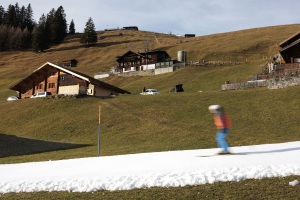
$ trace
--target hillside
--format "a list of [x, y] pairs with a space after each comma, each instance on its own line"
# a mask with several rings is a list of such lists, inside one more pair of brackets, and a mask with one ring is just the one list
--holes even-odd
[[[252, 70], [238, 75], [235, 79], [241, 78], [243, 79], [260, 71], [262, 66], [276, 53], [278, 53], [278, 44], [289, 36], [300, 30], [300, 24], [295, 25], [277, 26], [260, 28], [203, 36], [192, 38], [185, 38], [172, 35], [141, 31], [128, 31], [121, 30], [115, 31], [99, 32], [100, 39], [94, 47], [87, 48], [79, 43], [80, 34], [70, 36], [65, 39], [64, 43], [53, 47], [45, 52], [40, 54], [29, 51], [23, 52], [0, 52], [0, 73], [1, 78], [0, 89], [0, 100], [9, 95], [13, 95], [15, 92], [7, 90], [9, 86], [39, 67], [46, 62], [60, 63], [61, 61], [76, 58], [79, 62], [76, 70], [92, 76], [98, 72], [108, 71], [115, 63], [116, 57], [122, 55], [129, 50], [137, 52], [147, 49], [165, 49], [172, 57], [176, 59], [178, 50], [186, 50], [188, 53], [188, 61], [199, 61], [206, 60], [240, 62], [261, 62], [252, 66]], [[110, 82], [112, 83], [116, 82], [121, 87], [123, 87], [124, 81], [117, 79]], [[135, 85], [133, 80], [129, 81]], [[128, 81], [126, 81], [125, 86], [126, 87]], [[131, 90], [131, 87], [125, 89]]]
[[[298, 127], [300, 119], [299, 112], [299, 86], [278, 90], [269, 90], [265, 88], [234, 91], [220, 91], [220, 86], [227, 80], [243, 80], [260, 71], [262, 66], [278, 51], [278, 44], [288, 37], [299, 31], [300, 25], [281, 26], [260, 28], [191, 38], [183, 38], [175, 36], [141, 31], [118, 31], [100, 32], [101, 39], [94, 47], [86, 48], [79, 43], [79, 35], [67, 38], [63, 44], [54, 47], [43, 53], [37, 54], [30, 51], [22, 52], [0, 52], [0, 163], [14, 163], [88, 157], [97, 156], [98, 114], [99, 104], [101, 108], [101, 156], [175, 150], [198, 149], [212, 148], [216, 147], [215, 138], [215, 129], [211, 115], [207, 109], [210, 104], [222, 104], [233, 121], [233, 127], [228, 139], [232, 146], [263, 144], [298, 141], [300, 137]], [[116, 57], [130, 50], [138, 52], [145, 50], [145, 45], [154, 49], [164, 49], [175, 59], [178, 51], [183, 49], [188, 52], [188, 60], [193, 61], [206, 60], [244, 62], [243, 64], [208, 67], [187, 67], [172, 73], [148, 77], [132, 77], [128, 78], [114, 77], [103, 80], [131, 92], [131, 95], [121, 95], [115, 98], [107, 99], [90, 98], [68, 99], [28, 99], [11, 102], [7, 102], [6, 97], [16, 94], [7, 88], [48, 61], [54, 63], [74, 58], [79, 61], [76, 70], [92, 76], [97, 72], [109, 70], [111, 66], [115, 64]], [[145, 96], [137, 95], [144, 87], [158, 89], [162, 94], [154, 96]], [[169, 93], [170, 89], [177, 83], [182, 83], [185, 90], [183, 93]], [[224, 191], [230, 189], [230, 183], [218, 185]], [[206, 190], [211, 194], [211, 187], [200, 186], [195, 189]], [[261, 181], [263, 187], [269, 187], [270, 181]], [[196, 188], [183, 188], [182, 192], [187, 193]], [[67, 194], [55, 193], [61, 198]], [[148, 195], [152, 191], [144, 190]], [[48, 194], [32, 194], [39, 196]], [[158, 192], [165, 192], [159, 188]]]
[[79, 42], [80, 34], [69, 36], [65, 39], [64, 43], [53, 47], [44, 53], [38, 54], [30, 51], [24, 52], [16, 52], [0, 53], [1, 57], [0, 64], [9, 67], [18, 66], [16, 70], [22, 68], [21, 72], [26, 73], [31, 70], [36, 68], [46, 61], [55, 63], [74, 58], [78, 60], [78, 70], [91, 75], [98, 71], [109, 70], [115, 63], [116, 57], [122, 55], [129, 50], [137, 52], [141, 52], [148, 48], [149, 50], [156, 49], [165, 49], [173, 58], [177, 58], [177, 51], [185, 49], [188, 53], [188, 61], [211, 60], [217, 60], [237, 62], [241, 62], [246, 61], [251, 62], [267, 58], [278, 52], [278, 44], [289, 36], [299, 31], [300, 24], [295, 25], [277, 26], [251, 29], [212, 35], [200, 36], [193, 38], [185, 38], [172, 35], [141, 31], [120, 30], [114, 31], [98, 32], [100, 39], [94, 47], [86, 48]]
[[[299, 88], [291, 88], [281, 91], [269, 91], [265, 89], [237, 91], [220, 92], [220, 85], [227, 80], [244, 80], [250, 75], [256, 73], [267, 60], [261, 60], [262, 56], [269, 57], [276, 53], [278, 43], [297, 31], [300, 25], [287, 25], [289, 26], [268, 27], [186, 39], [174, 36], [137, 31], [111, 31], [101, 33], [101, 39], [95, 47], [85, 48], [80, 45], [77, 38], [69, 38], [62, 44], [40, 54], [29, 52], [11, 52], [1, 53], [0, 69], [1, 83], [0, 87], [1, 119], [0, 133], [34, 139], [55, 142], [68, 142], [87, 145], [87, 153], [80, 154], [70, 151], [71, 156], [90, 156], [96, 142], [93, 134], [97, 133], [98, 106], [103, 105], [103, 126], [104, 154], [119, 154], [163, 150], [178, 149], [204, 148], [214, 146], [214, 138], [198, 134], [199, 131], [207, 133], [215, 132], [211, 122], [211, 117], [207, 112], [207, 105], [217, 103], [227, 106], [235, 125], [235, 133], [248, 133], [247, 138], [242, 137], [235, 141], [235, 145], [246, 144], [265, 143], [269, 137], [260, 139], [255, 137], [257, 131], [265, 133], [276, 130], [272, 138], [273, 142], [283, 142], [297, 139], [296, 127], [291, 125], [296, 123], [299, 117], [291, 107], [299, 107], [291, 97], [297, 98]], [[115, 57], [134, 47], [135, 51], [142, 50], [147, 36], [155, 48], [164, 48], [175, 58], [178, 49], [186, 49], [189, 53], [189, 60], [206, 59], [220, 60], [231, 59], [237, 59], [246, 55], [250, 55], [247, 64], [212, 67], [188, 67], [172, 73], [148, 77], [132, 77], [128, 78], [114, 77], [104, 80], [130, 91], [133, 95], [122, 95], [114, 99], [104, 100], [93, 98], [86, 98], [74, 100], [57, 100], [29, 99], [16, 102], [6, 102], [7, 96], [14, 95], [14, 91], [10, 91], [8, 87], [47, 61], [55, 62], [76, 57], [79, 62], [78, 70], [91, 75], [96, 71], [105, 70], [114, 63]], [[144, 86], [150, 88], [156, 88], [162, 93], [158, 96], [142, 96], [138, 95]], [[183, 83], [185, 92], [180, 94], [169, 93], [170, 89], [177, 83]], [[288, 110], [289, 115], [296, 117], [289, 121], [281, 115], [276, 114]], [[291, 138], [278, 134], [278, 130], [291, 132]], [[256, 130], [249, 129], [250, 120], [255, 125]], [[280, 121], [280, 124], [269, 123], [270, 119], [275, 117], [272, 121]], [[152, 138], [153, 134], [158, 134], [157, 138]], [[287, 104], [285, 97], [291, 101]], [[46, 158], [52, 155], [45, 153]], [[287, 126], [281, 126], [282, 121]]]

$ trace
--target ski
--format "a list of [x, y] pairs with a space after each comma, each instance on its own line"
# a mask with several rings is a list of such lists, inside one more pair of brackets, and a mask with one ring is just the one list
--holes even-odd
[[198, 156], [201, 157], [210, 157], [219, 156], [223, 156], [238, 155], [247, 155], [244, 153], [228, 153], [226, 154], [218, 154], [206, 155]]

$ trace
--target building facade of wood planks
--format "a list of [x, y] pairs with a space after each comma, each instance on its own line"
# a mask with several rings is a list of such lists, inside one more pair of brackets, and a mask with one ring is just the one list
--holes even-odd
[[171, 64], [171, 58], [167, 52], [162, 50], [159, 50], [155, 51], [149, 51], [141, 53], [137, 53], [130, 51], [121, 56], [117, 57], [117, 65], [114, 70], [117, 72], [122, 73], [128, 71], [140, 71], [152, 69], [166, 65], [167, 66]]
[[64, 95], [84, 95], [100, 97], [108, 97], [112, 95], [127, 94], [131, 93], [127, 91], [107, 83], [98, 80], [79, 72], [48, 62], [43, 65], [24, 78], [19, 81], [10, 87], [10, 89], [15, 90], [18, 94], [18, 98], [22, 99], [29, 98], [33, 95], [39, 92], [49, 92], [53, 95], [61, 94]]

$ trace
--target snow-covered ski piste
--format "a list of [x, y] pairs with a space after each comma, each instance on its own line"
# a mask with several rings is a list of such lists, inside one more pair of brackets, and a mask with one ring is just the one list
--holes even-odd
[[124, 155], [95, 157], [53, 161], [24, 163], [18, 164], [0, 164], [0, 193], [21, 192], [58, 191], [83, 192], [90, 192], [102, 190], [126, 190], [155, 187], [181, 187], [191, 185], [212, 184], [218, 182], [235, 181], [239, 181], [247, 179], [257, 179], [277, 177], [283, 177], [293, 175], [300, 175], [300, 141], [285, 143], [235, 147], [230, 149], [235, 155], [210, 156], [203, 157], [209, 155], [215, 155], [220, 149], [205, 149], [159, 152]]

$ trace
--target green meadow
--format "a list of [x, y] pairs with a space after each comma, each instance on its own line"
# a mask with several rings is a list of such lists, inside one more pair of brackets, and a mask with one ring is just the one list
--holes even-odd
[[[101, 109], [101, 141], [100, 150], [101, 156], [178, 150], [216, 148], [215, 135], [216, 129], [213, 123], [212, 115], [207, 111], [210, 104], [221, 104], [232, 120], [232, 129], [228, 139], [231, 146], [237, 146], [298, 141], [300, 137], [299, 126], [300, 117], [299, 112], [300, 87], [296, 86], [283, 89], [271, 90], [264, 88], [225, 91], [221, 91], [221, 86], [226, 80], [245, 81], [251, 76], [261, 72], [262, 67], [278, 52], [278, 43], [299, 31], [300, 25], [288, 25], [283, 26], [259, 28], [187, 39], [170, 35], [139, 31], [99, 32], [101, 39], [94, 47], [86, 48], [79, 43], [78, 37], [67, 38], [63, 44], [53, 47], [44, 53], [38, 54], [29, 51], [23, 52], [0, 52], [0, 59], [0, 151], [0, 164], [6, 164], [67, 159], [97, 156], [99, 113], [99, 105]], [[130, 91], [131, 95], [120, 95], [114, 98], [104, 99], [85, 97], [74, 99], [27, 99], [10, 102], [6, 101], [7, 96], [16, 95], [9, 87], [45, 63], [75, 58], [79, 61], [78, 67], [73, 69], [92, 76], [98, 71], [106, 71], [115, 64], [116, 56], [124, 54], [129, 50], [136, 51], [142, 50], [145, 44], [145, 37], [153, 49], [164, 49], [175, 59], [177, 50], [186, 49], [190, 61], [204, 60], [229, 61], [240, 63], [220, 66], [195, 66], [189, 65], [172, 73], [146, 77], [111, 77], [102, 80], [118, 87]], [[239, 182], [231, 182], [176, 188], [151, 188], [140, 190], [85, 193], [52, 192], [0, 194], [0, 199], [147, 199], [299, 199], [300, 187], [288, 187], [288, 182], [300, 176], [256, 180], [247, 180]], [[160, 90], [160, 95], [148, 96], [138, 95], [144, 87]], [[171, 94], [170, 90], [178, 83], [183, 84], [184, 92]]]

